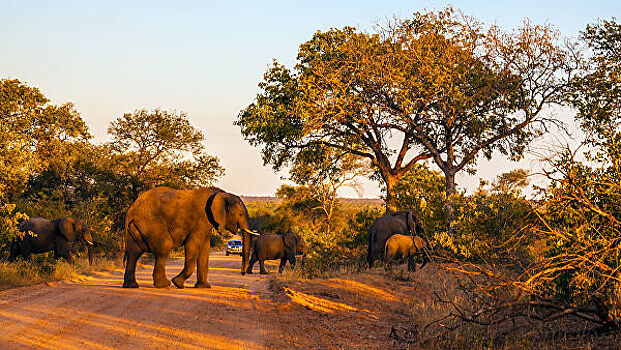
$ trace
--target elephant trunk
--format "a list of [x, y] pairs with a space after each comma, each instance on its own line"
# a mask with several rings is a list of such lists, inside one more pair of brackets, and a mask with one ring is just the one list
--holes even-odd
[[86, 243], [87, 253], [88, 255], [89, 265], [93, 265], [93, 257], [94, 253], [93, 248], [94, 244], [92, 236], [90, 232], [90, 230], [86, 230], [83, 237]]
[[94, 252], [93, 251], [93, 245], [91, 244], [87, 244], [87, 250], [89, 265], [92, 265], [93, 263]]

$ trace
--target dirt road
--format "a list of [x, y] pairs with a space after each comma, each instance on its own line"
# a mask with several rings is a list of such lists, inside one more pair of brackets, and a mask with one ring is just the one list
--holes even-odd
[[[121, 289], [123, 270], [104, 272], [78, 280], [13, 289], [0, 292], [0, 349], [22, 349], [29, 348], [52, 349], [173, 349], [261, 349], [278, 347], [277, 325], [270, 321], [268, 310], [272, 303], [269, 299], [269, 277], [256, 274], [242, 277], [239, 272], [240, 266], [240, 256], [225, 257], [221, 252], [211, 255], [209, 277], [212, 289], [194, 289], [195, 275], [186, 282], [186, 288], [155, 289], [152, 285], [152, 266], [144, 265], [138, 268], [136, 276], [141, 289]], [[167, 265], [167, 274], [170, 279], [182, 269], [183, 259], [170, 259]]]

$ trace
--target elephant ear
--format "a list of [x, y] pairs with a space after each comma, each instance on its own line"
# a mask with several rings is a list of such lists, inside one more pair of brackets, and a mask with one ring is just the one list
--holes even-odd
[[406, 223], [409, 232], [414, 232], [416, 235], [416, 220], [412, 211], [408, 211], [406, 214]]
[[422, 235], [424, 234], [424, 230], [421, 224], [415, 215], [412, 211], [408, 211], [407, 214], [407, 219], [406, 217], [407, 222], [408, 230], [416, 235]]
[[61, 235], [69, 241], [75, 241], [77, 237], [77, 233], [75, 229], [75, 222], [73, 219], [69, 218], [64, 218], [59, 221], [58, 226]]
[[285, 245], [287, 248], [295, 253], [296, 252], [297, 242], [297, 237], [292, 233], [287, 233], [284, 238], [284, 241]]
[[227, 193], [223, 192], [219, 192], [210, 196], [207, 201], [205, 209], [206, 214], [209, 221], [215, 229], [219, 231], [226, 228], [226, 224], [228, 211], [228, 199]]

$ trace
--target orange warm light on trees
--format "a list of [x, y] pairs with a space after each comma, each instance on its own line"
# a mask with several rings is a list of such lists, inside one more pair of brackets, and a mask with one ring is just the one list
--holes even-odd
[[536, 26], [527, 21], [522, 27], [506, 34], [497, 27], [486, 28], [474, 19], [448, 8], [437, 12], [416, 12], [411, 19], [396, 19], [378, 28], [377, 33], [365, 33], [350, 27], [319, 32], [300, 46], [297, 66], [289, 69], [275, 62], [259, 85], [262, 90], [254, 102], [241, 112], [236, 123], [250, 144], [263, 146], [263, 160], [278, 169], [294, 160], [301, 150], [318, 145], [334, 148], [369, 160], [386, 188], [387, 210], [395, 210], [394, 189], [399, 180], [420, 160], [432, 158], [444, 174], [446, 195], [456, 194], [455, 174], [463, 169], [472, 170], [477, 157], [482, 155], [489, 159], [495, 150], [519, 160], [530, 141], [542, 133], [555, 119], [540, 113], [547, 107], [560, 103], [576, 63], [576, 53], [572, 45], [566, 46], [550, 26]]

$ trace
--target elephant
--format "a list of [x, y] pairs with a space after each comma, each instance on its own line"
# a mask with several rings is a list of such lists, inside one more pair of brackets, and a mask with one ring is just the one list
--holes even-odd
[[249, 264], [246, 273], [253, 274], [252, 269], [255, 263], [259, 260], [260, 270], [260, 274], [267, 274], [264, 264], [264, 260], [272, 260], [281, 259], [278, 271], [281, 274], [287, 261], [294, 267], [296, 263], [295, 255], [300, 254], [305, 255], [307, 251], [305, 241], [300, 237], [293, 233], [288, 233], [284, 235], [276, 234], [263, 234], [256, 239], [253, 244], [253, 250]]
[[20, 223], [18, 229], [24, 233], [23, 237], [14, 239], [11, 245], [9, 261], [14, 261], [17, 256], [21, 254], [24, 259], [28, 259], [31, 253], [44, 253], [54, 250], [54, 259], [64, 258], [69, 261], [71, 260], [69, 246], [69, 242], [86, 242], [89, 264], [93, 264], [93, 249], [94, 243], [90, 229], [86, 223], [82, 220], [75, 220], [71, 218], [61, 218], [50, 220], [39, 217], [35, 217]]
[[419, 252], [423, 257], [423, 262], [419, 269], [422, 269], [431, 259], [426, 242], [419, 236], [414, 236], [414, 237], [407, 235], [395, 234], [388, 238], [385, 245], [385, 257], [388, 262], [408, 258], [408, 270], [415, 271], [416, 269], [414, 258]]
[[385, 244], [387, 239], [394, 234], [411, 235], [412, 233], [416, 235], [423, 235], [424, 231], [420, 221], [412, 211], [402, 211], [389, 214], [387, 214], [375, 220], [368, 230], [368, 249], [367, 262], [369, 267], [373, 267], [374, 260], [380, 255], [384, 253]]
[[242, 236], [242, 261], [241, 274], [244, 275], [250, 255], [251, 235], [259, 235], [250, 230], [248, 212], [241, 198], [215, 187], [201, 188], [193, 190], [179, 190], [163, 186], [151, 189], [141, 194], [128, 210], [125, 222], [125, 243], [124, 260], [125, 268], [123, 288], [139, 288], [135, 275], [136, 264], [143, 252], [153, 252], [155, 259], [155, 265], [153, 271], [153, 279], [155, 288], [165, 288], [171, 284], [165, 273], [165, 263], [170, 251], [183, 245], [185, 252], [184, 269], [171, 281], [178, 288], [184, 288], [184, 281], [191, 276], [197, 265], [197, 280], [195, 288], [211, 288], [207, 280], [211, 234], [214, 229], [220, 231], [224, 229]]

